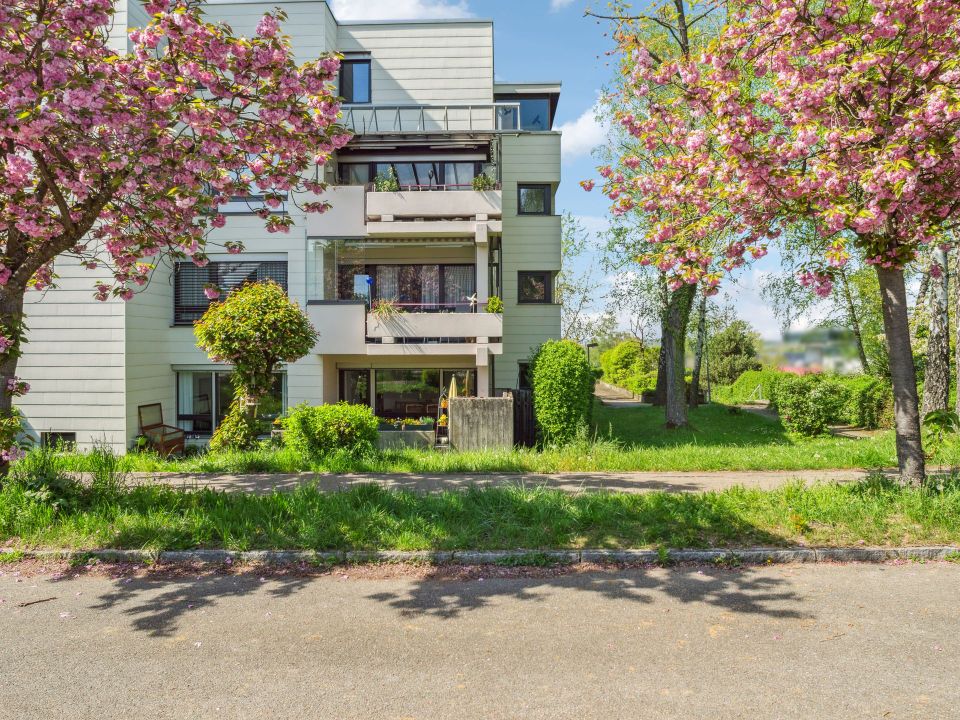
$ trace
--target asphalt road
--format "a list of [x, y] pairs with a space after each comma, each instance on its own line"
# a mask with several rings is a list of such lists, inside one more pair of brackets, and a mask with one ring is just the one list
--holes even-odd
[[[320, 577], [277, 574], [120, 575], [113, 572], [58, 578], [24, 567], [0, 566], [0, 718], [337, 718], [483, 718], [711, 718], [957, 718], [960, 714], [960, 566], [933, 564], [784, 566], [730, 570], [715, 568], [643, 569], [498, 578], [508, 570], [478, 569], [471, 578], [438, 579], [432, 569], [354, 569]], [[18, 603], [55, 598], [22, 608]]]

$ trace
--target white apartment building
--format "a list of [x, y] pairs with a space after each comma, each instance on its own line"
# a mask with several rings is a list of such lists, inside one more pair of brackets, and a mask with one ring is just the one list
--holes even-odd
[[[511, 83], [495, 81], [493, 23], [482, 19], [394, 22], [339, 22], [323, 0], [236, 1], [210, 3], [207, 15], [227, 21], [238, 34], [251, 34], [263, 12], [282, 6], [299, 62], [332, 50], [344, 54], [339, 90], [344, 99], [342, 123], [356, 134], [324, 170], [332, 210], [321, 215], [301, 213], [292, 201], [280, 208], [296, 222], [289, 234], [269, 234], [242, 198], [226, 206], [227, 227], [212, 231], [209, 266], [167, 262], [158, 266], [149, 285], [130, 302], [94, 300], [95, 274], [66, 259], [58, 260], [59, 288], [27, 298], [28, 340], [18, 373], [33, 387], [20, 403], [29, 431], [38, 439], [75, 441], [81, 448], [103, 441], [124, 452], [139, 433], [138, 407], [161, 402], [165, 423], [181, 426], [196, 443], [205, 441], [225, 413], [230, 401], [229, 366], [212, 363], [196, 345], [192, 324], [209, 305], [202, 288], [209, 281], [229, 290], [249, 280], [274, 278], [304, 309], [321, 336], [312, 353], [278, 371], [275, 394], [263, 411], [275, 414], [292, 405], [344, 401], [369, 404], [380, 417], [398, 418], [434, 415], [440, 390], [456, 378], [461, 389], [480, 396], [523, 385], [525, 363], [533, 347], [560, 334], [560, 310], [552, 291], [560, 263], [560, 219], [553, 200], [560, 180], [560, 135], [552, 129], [560, 83]], [[113, 36], [122, 48], [128, 28], [146, 24], [147, 16], [137, 0], [119, 0]], [[394, 173], [400, 191], [375, 191], [375, 179]], [[388, 318], [370, 309], [388, 299], [404, 311]], [[237, 256], [217, 251], [227, 239], [243, 241], [246, 250]], [[495, 189], [474, 191], [473, 179], [483, 172], [495, 181]], [[490, 296], [503, 299], [502, 315], [484, 312]]]

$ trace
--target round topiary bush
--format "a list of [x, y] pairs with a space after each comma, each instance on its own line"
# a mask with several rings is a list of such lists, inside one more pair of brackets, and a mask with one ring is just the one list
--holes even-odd
[[312, 406], [302, 404], [292, 408], [289, 414], [281, 420], [283, 431], [283, 441], [285, 445], [308, 457], [320, 458], [339, 452], [359, 457], [372, 453], [376, 446], [378, 435], [378, 420], [369, 406], [342, 402], [335, 404]]
[[785, 428], [789, 431], [808, 436], [823, 434], [830, 423], [843, 421], [845, 408], [850, 398], [850, 392], [843, 383], [835, 379], [814, 374], [812, 375], [780, 378], [776, 386], [776, 399], [778, 412]]
[[567, 444], [588, 428], [592, 412], [594, 383], [594, 377], [584, 349], [576, 343], [568, 340], [547, 341], [538, 349], [531, 360], [530, 368], [535, 416], [544, 442], [558, 445]]

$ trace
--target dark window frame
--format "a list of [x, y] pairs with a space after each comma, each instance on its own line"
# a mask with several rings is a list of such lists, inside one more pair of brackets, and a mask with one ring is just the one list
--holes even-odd
[[[232, 371], [228, 371], [221, 368], [212, 368], [208, 370], [175, 370], [176, 422], [197, 422], [210, 421], [210, 431], [185, 431], [188, 437], [195, 438], [210, 438], [222, 420], [218, 420], [220, 400], [219, 396], [221, 392], [224, 379], [232, 377]], [[186, 372], [191, 374], [202, 373], [207, 373], [211, 375], [211, 394], [208, 400], [210, 407], [208, 412], [181, 413], [180, 400], [180, 385], [182, 380], [181, 375]], [[288, 389], [287, 384], [288, 380], [286, 368], [273, 370], [272, 375], [279, 379], [281, 395], [281, 415], [287, 405]]]
[[[543, 270], [520, 270], [517, 276], [517, 292], [518, 304], [553, 304], [554, 300], [554, 293], [555, 271]], [[524, 276], [542, 276], [537, 279], [542, 279], [544, 284], [544, 299], [524, 299], [521, 291], [523, 283]]]
[[64, 449], [75, 449], [77, 445], [77, 432], [73, 431], [40, 431], [40, 447], [57, 449], [61, 447]]
[[[342, 60], [340, 70], [338, 76], [338, 90], [342, 98], [344, 104], [357, 105], [372, 105], [372, 60], [368, 57], [361, 58], [346, 58]], [[344, 71], [347, 66], [352, 68], [351, 73], [355, 73], [355, 68], [361, 65], [366, 65], [368, 96], [367, 100], [355, 100], [352, 96], [353, 89], [351, 86], [351, 97], [346, 97], [344, 85]]]
[[[341, 295], [351, 294], [351, 289], [341, 285], [340, 270], [344, 268], [362, 269], [362, 273], [353, 272], [352, 275], [361, 274], [369, 276], [372, 280], [370, 287], [370, 296], [372, 302], [378, 300], [377, 270], [379, 266], [421, 267], [438, 266], [438, 295], [441, 300], [434, 304], [436, 309], [418, 309], [413, 312], [450, 312], [444, 308], [452, 308], [467, 307], [465, 302], [447, 303], [442, 300], [446, 292], [446, 276], [445, 269], [453, 267], [469, 267], [474, 269], [474, 293], [476, 293], [477, 281], [477, 267], [475, 263], [462, 262], [460, 263], [388, 263], [366, 264], [338, 264], [337, 294], [338, 300], [352, 300]], [[455, 310], [452, 312], [471, 312], [470, 308], [463, 310]], [[417, 302], [409, 304], [416, 306]]]
[[[552, 186], [548, 183], [518, 183], [517, 188], [517, 216], [551, 216], [553, 213], [553, 197]], [[521, 199], [523, 190], [542, 190], [544, 194], [544, 211], [524, 211]]]
[[198, 305], [188, 304], [181, 302], [181, 295], [186, 289], [187, 280], [183, 272], [184, 267], [198, 274], [195, 278], [190, 278], [190, 284], [202, 286], [208, 283], [216, 284], [226, 294], [248, 281], [250, 273], [239, 283], [225, 288], [223, 278], [228, 271], [227, 266], [248, 265], [256, 264], [256, 281], [271, 279], [281, 285], [285, 292], [288, 291], [289, 267], [287, 260], [246, 261], [237, 259], [236, 261], [212, 261], [202, 268], [188, 261], [176, 261], [174, 269], [173, 322], [174, 326], [190, 326], [203, 314], [213, 301], [203, 298], [203, 302]]
[[[413, 165], [429, 163], [438, 165], [438, 178], [436, 186], [426, 185], [427, 184], [413, 186], [400, 183], [401, 188], [415, 187], [428, 190], [435, 187], [436, 190], [443, 190], [448, 186], [446, 168], [447, 164], [473, 163], [474, 167], [474, 177], [479, 176], [483, 171], [484, 161], [470, 160], [446, 159], [441, 158], [436, 160], [398, 161], [385, 160], [366, 162], [352, 162], [346, 161], [338, 163], [337, 172], [338, 183], [342, 185], [350, 184], [345, 180], [349, 179], [347, 172], [347, 167], [358, 165], [367, 167], [369, 180], [367, 184], [371, 184], [377, 176], [377, 165], [388, 165], [409, 164]], [[472, 188], [472, 184], [468, 186], [458, 186], [468, 190]]]
[[532, 385], [530, 375], [530, 361], [518, 361], [518, 367], [517, 388], [521, 389], [532, 390]]

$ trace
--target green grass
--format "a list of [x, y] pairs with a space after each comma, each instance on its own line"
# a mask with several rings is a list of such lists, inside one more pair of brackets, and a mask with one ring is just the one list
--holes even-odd
[[[362, 459], [339, 457], [312, 462], [288, 449], [264, 448], [248, 452], [205, 454], [169, 461], [150, 454], [129, 454], [120, 460], [122, 470], [227, 473], [279, 472], [466, 473], [495, 472], [631, 471], [790, 470], [894, 467], [897, 461], [892, 430], [857, 439], [829, 436], [805, 438], [787, 434], [778, 421], [746, 412], [733, 413], [722, 405], [703, 406], [690, 413], [691, 428], [680, 430], [666, 430], [661, 408], [611, 408], [597, 404], [594, 415], [596, 442], [581, 442], [561, 449], [450, 453], [410, 450], [385, 451]], [[934, 461], [952, 465], [960, 464], [960, 445], [954, 444], [944, 448]], [[90, 456], [70, 455], [64, 459], [70, 470], [92, 470]]]
[[195, 548], [266, 549], [393, 549], [397, 550], [613, 548], [778, 546], [800, 544], [828, 546], [960, 543], [960, 481], [954, 479], [930, 488], [906, 488], [879, 478], [856, 484], [791, 485], [772, 491], [739, 488], [700, 494], [626, 494], [604, 493], [570, 494], [546, 489], [492, 488], [424, 494], [366, 485], [342, 492], [322, 493], [311, 487], [268, 495], [178, 490], [158, 485], [109, 492], [77, 488], [56, 507], [11, 482], [0, 491], [0, 541], [13, 547], [190, 549]]

